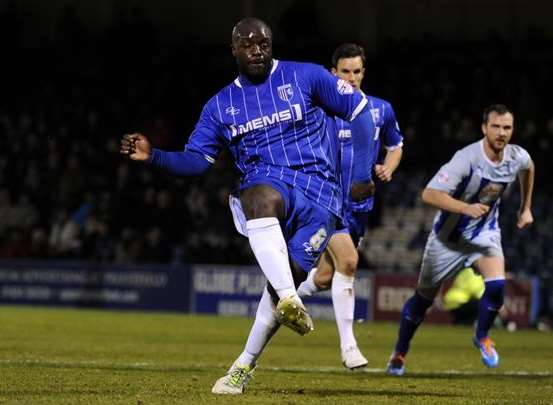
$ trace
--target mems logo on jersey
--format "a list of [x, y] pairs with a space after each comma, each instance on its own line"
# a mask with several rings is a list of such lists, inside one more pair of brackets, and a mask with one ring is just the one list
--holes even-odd
[[246, 122], [243, 124], [231, 124], [230, 126], [232, 133], [232, 137], [239, 135], [245, 134], [253, 130], [264, 129], [289, 121], [299, 121], [303, 119], [301, 107], [299, 104], [290, 104], [290, 109], [281, 110], [269, 115], [265, 115]]

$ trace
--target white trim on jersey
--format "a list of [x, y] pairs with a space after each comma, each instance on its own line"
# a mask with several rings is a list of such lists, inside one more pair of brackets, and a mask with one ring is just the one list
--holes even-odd
[[400, 142], [399, 144], [391, 146], [388, 146], [384, 145], [384, 148], [388, 151], [392, 151], [403, 147], [403, 142]]
[[[270, 74], [268, 75], [272, 75], [276, 69], [279, 61], [277, 59], [273, 59], [273, 63]], [[242, 88], [242, 87], [239, 76], [234, 80], [234, 84], [239, 87]]]
[[[503, 157], [501, 161], [497, 163], [495, 163], [489, 159], [485, 152], [484, 145], [484, 141], [483, 138], [480, 142], [480, 147], [482, 154], [484, 158], [488, 163], [494, 167], [498, 167], [505, 161], [506, 157], [506, 153], [504, 153], [503, 152]], [[505, 152], [505, 148], [504, 151]]]
[[368, 103], [368, 102], [367, 98], [363, 98], [363, 99], [355, 109], [350, 118], [349, 119], [350, 122], [354, 120], [357, 116], [363, 109]]

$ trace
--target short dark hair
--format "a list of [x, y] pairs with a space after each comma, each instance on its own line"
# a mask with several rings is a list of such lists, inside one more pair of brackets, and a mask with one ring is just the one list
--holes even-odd
[[336, 68], [339, 60], [345, 58], [351, 58], [355, 57], [360, 56], [362, 60], [363, 66], [364, 68], [366, 60], [364, 48], [362, 46], [352, 43], [343, 43], [337, 47], [333, 54], [331, 59], [332, 67]]
[[509, 113], [514, 116], [513, 112], [510, 108], [503, 104], [492, 104], [485, 109], [483, 113], [482, 119], [482, 123], [485, 124], [488, 122], [489, 116], [493, 111], [499, 115], [503, 115]]
[[254, 17], [247, 17], [242, 19], [233, 27], [232, 34], [232, 40], [233, 42], [240, 37], [240, 32], [243, 27], [248, 27], [249, 30], [253, 26], [255, 26], [263, 29], [267, 31], [267, 33], [272, 41], [272, 31], [269, 25], [264, 21], [258, 18]]

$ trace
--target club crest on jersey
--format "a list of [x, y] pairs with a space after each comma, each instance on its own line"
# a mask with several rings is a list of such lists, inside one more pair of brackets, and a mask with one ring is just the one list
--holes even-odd
[[235, 115], [239, 114], [240, 111], [241, 110], [233, 106], [230, 106], [225, 109], [225, 113], [231, 115], [231, 116], [235, 116]]
[[284, 84], [286, 85], [278, 86], [277, 89], [279, 98], [284, 101], [288, 101], [292, 99], [294, 93], [293, 92], [292, 86], [289, 84]]
[[354, 90], [354, 88], [346, 81], [340, 78], [337, 82], [337, 89], [338, 93], [342, 95], [349, 94], [353, 94]]

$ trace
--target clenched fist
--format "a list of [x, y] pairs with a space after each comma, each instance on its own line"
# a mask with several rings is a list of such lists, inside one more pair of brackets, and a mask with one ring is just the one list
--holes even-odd
[[144, 135], [137, 133], [131, 134], [125, 134], [121, 140], [121, 144], [120, 153], [129, 156], [130, 159], [138, 161], [149, 161], [151, 153], [151, 145], [148, 139]]

